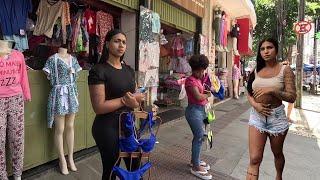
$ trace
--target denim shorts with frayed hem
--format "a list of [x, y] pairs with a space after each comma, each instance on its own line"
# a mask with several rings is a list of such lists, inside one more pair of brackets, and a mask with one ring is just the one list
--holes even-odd
[[267, 117], [259, 113], [253, 108], [251, 109], [249, 121], [249, 125], [254, 127], [258, 129], [261, 133], [265, 132], [270, 134], [274, 136], [276, 136], [279, 134], [284, 134], [285, 132], [289, 127], [289, 123], [284, 109], [286, 107], [283, 105], [279, 106], [279, 107], [272, 109], [271, 115]]

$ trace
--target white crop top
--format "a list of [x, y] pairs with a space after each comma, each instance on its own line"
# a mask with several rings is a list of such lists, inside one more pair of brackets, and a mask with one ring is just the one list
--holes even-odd
[[283, 90], [284, 88], [284, 73], [285, 65], [282, 65], [281, 69], [278, 75], [275, 76], [270, 78], [265, 78], [259, 77], [256, 71], [255, 72], [255, 79], [252, 84], [252, 89], [254, 90], [258, 88], [267, 87], [274, 87], [278, 89], [276, 90]]

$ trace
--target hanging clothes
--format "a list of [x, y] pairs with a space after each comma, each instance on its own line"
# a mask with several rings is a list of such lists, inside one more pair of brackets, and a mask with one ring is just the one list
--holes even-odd
[[[37, 20], [34, 32], [33, 31], [33, 35], [39, 36], [41, 35], [45, 35], [50, 38], [52, 38], [53, 32], [53, 28], [58, 18], [63, 16], [63, 4], [65, 3], [62, 1], [57, 1], [56, 3], [52, 4], [51, 4], [46, 0], [41, 0], [38, 7], [36, 14], [37, 14]], [[65, 18], [63, 17], [61, 21], [65, 21]], [[61, 23], [64, 24], [66, 23]]]
[[62, 15], [61, 19], [62, 18], [65, 20], [61, 20], [62, 32], [62, 36], [63, 44], [66, 44], [67, 40], [67, 35], [68, 31], [67, 29], [68, 25], [70, 27], [69, 25], [71, 25], [70, 10], [70, 6], [68, 2], [64, 2], [63, 0], [63, 6], [62, 4], [63, 8]]
[[193, 38], [191, 38], [185, 41], [185, 53], [188, 57], [188, 55], [192, 55], [194, 52], [194, 42]]
[[29, 49], [28, 40], [27, 35], [22, 36], [20, 35], [16, 35], [6, 36], [7, 35], [3, 36], [4, 41], [5, 40], [14, 41], [15, 43], [14, 49], [15, 49], [21, 52], [25, 52], [24, 51]]
[[214, 20], [215, 39], [215, 43], [216, 45], [220, 45], [220, 33], [221, 23], [221, 19], [222, 15], [221, 14], [221, 10], [219, 9], [215, 11], [214, 14], [215, 19]]
[[96, 15], [96, 32], [98, 37], [99, 35], [100, 40], [98, 48], [98, 52], [101, 53], [103, 49], [105, 41], [105, 37], [110, 30], [114, 29], [113, 18], [114, 17], [110, 14], [106, 13], [102, 11], [98, 11]]
[[77, 48], [77, 44], [79, 36], [79, 35], [81, 32], [81, 26], [80, 28], [81, 24], [82, 12], [80, 9], [74, 17], [73, 16], [72, 23], [72, 35], [71, 46], [71, 50], [72, 52], [76, 52]]
[[223, 10], [222, 15], [222, 17], [220, 23], [220, 32], [219, 30], [220, 36], [220, 41], [219, 39], [220, 43], [219, 43], [223, 48], [224, 46], [224, 37], [225, 39], [224, 35], [225, 27], [226, 29], [225, 22], [225, 13]]
[[227, 47], [228, 38], [228, 34], [230, 31], [230, 22], [227, 14], [225, 14], [225, 18], [224, 25], [225, 26], [224, 30], [223, 34], [224, 32], [223, 37], [224, 37], [223, 40], [223, 46], [226, 47]]
[[0, 29], [2, 30], [2, 34], [5, 35], [9, 36], [16, 35], [24, 35], [24, 30], [26, 30], [26, 23], [28, 15], [28, 13], [32, 12], [32, 4], [31, 0], [0, 0], [0, 5], [1, 3], [0, 10]]
[[50, 92], [48, 100], [47, 113], [48, 127], [52, 128], [54, 120], [54, 115], [64, 115], [78, 112], [79, 105], [78, 98], [78, 93], [76, 83], [79, 71], [83, 69], [80, 67], [76, 58], [70, 55], [69, 64], [67, 64], [61, 59], [57, 53], [48, 59], [43, 69], [47, 74], [47, 76], [50, 81], [52, 88]]
[[159, 34], [160, 33], [161, 25], [160, 21], [160, 17], [158, 13], [152, 12], [152, 32], [155, 33]]
[[87, 22], [87, 30], [90, 36], [91, 35], [95, 35], [96, 33], [96, 12], [90, 9], [86, 9], [84, 13], [84, 15], [83, 15]]
[[172, 51], [173, 56], [179, 57], [183, 57], [184, 55], [184, 46], [183, 39], [179, 36], [175, 36], [177, 37], [174, 37], [172, 45]]
[[147, 9], [144, 9], [140, 11], [140, 40], [141, 40], [145, 42], [153, 42], [154, 40], [152, 30], [152, 13], [151, 11]]

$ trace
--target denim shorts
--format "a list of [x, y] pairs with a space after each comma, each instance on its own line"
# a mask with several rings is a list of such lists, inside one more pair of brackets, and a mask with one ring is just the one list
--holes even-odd
[[253, 108], [251, 110], [250, 114], [249, 123], [247, 123], [251, 126], [253, 126], [258, 129], [261, 133], [266, 132], [272, 135], [277, 136], [278, 134], [282, 134], [289, 128], [289, 124], [284, 108], [286, 107], [283, 105], [279, 106], [279, 107], [272, 109], [271, 115], [267, 117], [259, 113]]

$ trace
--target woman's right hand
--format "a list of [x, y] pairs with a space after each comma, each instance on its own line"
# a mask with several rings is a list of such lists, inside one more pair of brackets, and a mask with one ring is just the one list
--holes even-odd
[[204, 90], [204, 94], [208, 97], [207, 98], [211, 97], [211, 91], [207, 90]]
[[129, 92], [128, 91], [125, 95], [125, 96], [122, 97], [122, 101], [124, 105], [131, 108], [135, 108], [139, 107], [139, 102], [138, 102], [133, 94]]
[[270, 116], [272, 111], [272, 109], [271, 109], [269, 104], [258, 103], [254, 103], [256, 104], [252, 107], [254, 107], [256, 111], [265, 116]]

